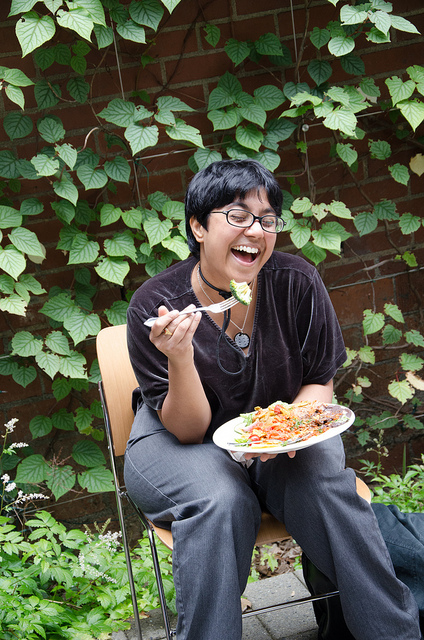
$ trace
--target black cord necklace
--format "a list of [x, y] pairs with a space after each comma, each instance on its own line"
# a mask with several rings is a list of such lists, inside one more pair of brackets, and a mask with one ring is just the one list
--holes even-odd
[[[247, 364], [244, 354], [241, 350], [240, 345], [234, 346], [233, 342], [229, 338], [226, 333], [228, 327], [231, 320], [231, 309], [228, 309], [222, 313], [224, 314], [223, 322], [217, 344], [217, 360], [219, 368], [225, 373], [229, 375], [237, 375], [243, 372]], [[232, 372], [226, 369], [221, 362], [220, 351], [222, 341], [225, 341], [227, 345], [241, 357], [241, 368], [237, 371]], [[206, 285], [218, 292], [220, 296], [226, 299], [231, 297], [230, 291], [226, 291], [218, 288], [213, 285], [206, 279], [201, 270], [200, 264], [199, 262], [198, 269], [199, 275]]]

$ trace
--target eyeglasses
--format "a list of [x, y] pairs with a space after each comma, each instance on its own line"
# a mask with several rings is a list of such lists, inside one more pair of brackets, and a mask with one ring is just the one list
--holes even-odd
[[226, 219], [229, 224], [236, 227], [247, 228], [251, 227], [257, 219], [260, 224], [262, 229], [267, 232], [272, 233], [278, 233], [282, 231], [285, 225], [285, 221], [277, 215], [270, 214], [262, 216], [257, 216], [252, 213], [251, 212], [239, 209], [231, 209], [227, 211], [213, 211], [210, 213], [220, 213], [226, 216]]

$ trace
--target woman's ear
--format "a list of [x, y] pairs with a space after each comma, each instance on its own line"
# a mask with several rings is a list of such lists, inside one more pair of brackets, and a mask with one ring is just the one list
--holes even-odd
[[202, 243], [203, 241], [204, 234], [206, 230], [200, 222], [193, 216], [190, 219], [190, 226], [193, 234], [195, 238], [198, 243]]

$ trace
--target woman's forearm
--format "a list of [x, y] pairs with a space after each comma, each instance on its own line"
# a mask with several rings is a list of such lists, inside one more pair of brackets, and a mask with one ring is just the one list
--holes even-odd
[[331, 403], [333, 396], [333, 380], [331, 380], [324, 385], [314, 384], [306, 385], [302, 387], [293, 402], [310, 401], [315, 401], [313, 400], [321, 401], [327, 403]]
[[169, 360], [168, 368], [169, 384], [169, 390], [159, 415], [163, 425], [178, 438], [181, 443], [201, 443], [211, 420], [211, 409], [193, 361], [185, 363], [181, 361], [174, 362]]

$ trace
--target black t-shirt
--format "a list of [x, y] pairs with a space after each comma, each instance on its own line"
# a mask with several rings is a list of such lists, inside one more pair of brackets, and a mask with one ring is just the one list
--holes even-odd
[[[209, 435], [220, 425], [244, 412], [252, 411], [255, 406], [265, 407], [277, 400], [292, 402], [304, 384], [325, 384], [332, 379], [346, 357], [341, 331], [328, 294], [316, 269], [300, 257], [275, 251], [258, 274], [258, 294], [250, 346], [247, 356], [231, 339], [218, 341], [222, 330], [210, 316], [204, 313], [193, 340], [195, 364], [212, 410], [212, 418]], [[200, 305], [191, 285], [191, 274], [198, 261], [191, 257], [174, 265], [147, 281], [134, 293], [127, 314], [128, 347], [132, 364], [140, 387], [139, 399], [155, 410], [160, 409], [168, 390], [167, 358], [149, 340], [150, 329], [143, 325], [144, 320], [157, 313], [158, 306], [181, 310], [190, 304]]]

